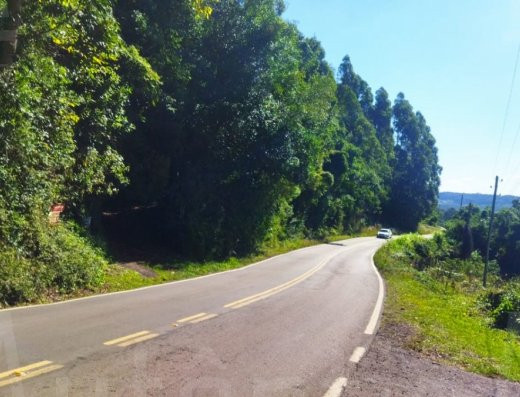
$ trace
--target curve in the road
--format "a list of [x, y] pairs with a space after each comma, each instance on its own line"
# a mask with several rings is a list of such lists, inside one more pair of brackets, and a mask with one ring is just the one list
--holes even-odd
[[[56, 305], [37, 306], [0, 312], [0, 329], [0, 341], [15, 341], [15, 347], [8, 348], [0, 367], [15, 368], [0, 373], [0, 394], [22, 382], [31, 395], [49, 395], [49, 381], [53, 379], [52, 372], [66, 373], [70, 383], [85, 383], [81, 378], [88, 370], [101, 375], [115, 371], [108, 378], [120, 387], [128, 386], [117, 381], [128, 375], [124, 369], [112, 370], [115, 360], [128, 363], [130, 352], [141, 349], [161, 360], [169, 360], [157, 346], [166, 346], [173, 349], [171, 355], [198, 345], [206, 346], [221, 360], [235, 351], [236, 362], [227, 365], [229, 372], [242, 372], [242, 377], [232, 377], [233, 388], [247, 390], [242, 382], [262, 382], [254, 371], [261, 360], [268, 361], [262, 367], [264, 377], [273, 372], [271, 366], [279, 366], [279, 373], [287, 373], [285, 381], [280, 380], [281, 387], [294, 388], [297, 382], [299, 388], [314, 395], [337, 379], [345, 379], [346, 362], [356, 363], [361, 358], [370, 340], [361, 335], [372, 335], [377, 325], [384, 295], [384, 285], [371, 260], [380, 243], [372, 239], [354, 239], [340, 244], [309, 247], [286, 254], [240, 269], [176, 283], [129, 292], [82, 299]], [[178, 383], [187, 382], [194, 376], [193, 369], [176, 368]], [[305, 331], [297, 336], [302, 352], [295, 353], [294, 334], [289, 323]], [[272, 319], [287, 326], [273, 333], [273, 327], [259, 320]], [[222, 348], [211, 348], [211, 337], [222, 342]], [[300, 304], [314, 311], [313, 317], [296, 305]], [[181, 392], [173, 386], [166, 386], [162, 391]], [[226, 342], [226, 332], [236, 335], [234, 340]], [[280, 355], [281, 351], [292, 351], [297, 360], [291, 358], [291, 354]], [[312, 381], [304, 374], [309, 371], [314, 372]], [[235, 310], [254, 304], [249, 311]], [[328, 393], [342, 383], [336, 380]], [[201, 373], [214, 373], [214, 369], [208, 368]], [[43, 343], [34, 343], [36, 334]], [[255, 343], [263, 348], [250, 350]], [[16, 367], [21, 362], [35, 363]], [[279, 278], [287, 281], [273, 285]], [[173, 316], [179, 319], [173, 322], [167, 320]], [[332, 356], [328, 357], [321, 349], [325, 349]], [[303, 358], [303, 352], [307, 352], [310, 358]], [[285, 343], [277, 345], [276, 338]], [[292, 366], [295, 374], [287, 372]], [[229, 324], [240, 325], [228, 329]], [[230, 332], [236, 328], [243, 332]], [[213, 325], [203, 325], [212, 320]], [[107, 348], [119, 350], [102, 351]], [[41, 361], [42, 356], [50, 360]], [[196, 328], [186, 327], [199, 324]]]

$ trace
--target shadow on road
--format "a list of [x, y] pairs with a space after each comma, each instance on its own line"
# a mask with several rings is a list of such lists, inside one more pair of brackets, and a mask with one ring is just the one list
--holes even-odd
[[334, 242], [329, 242], [325, 244], [329, 245], [342, 246], [347, 246], [347, 244], [338, 243]]

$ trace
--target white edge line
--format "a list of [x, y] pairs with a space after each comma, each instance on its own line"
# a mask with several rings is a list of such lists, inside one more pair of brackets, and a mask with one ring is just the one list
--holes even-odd
[[0, 313], [5, 312], [27, 309], [37, 308], [58, 305], [76, 302], [91, 299], [99, 298], [140, 291], [156, 288], [164, 287], [176, 284], [199, 280], [220, 275], [244, 270], [248, 268], [256, 266], [275, 259], [281, 256], [300, 251], [316, 247], [322, 245], [327, 245], [325, 244], [319, 244], [306, 247], [274, 256], [261, 261], [257, 262], [238, 268], [220, 272], [213, 273], [197, 277], [180, 280], [149, 286], [127, 290], [108, 293], [104, 293], [61, 301], [42, 304], [36, 304], [10, 308], [0, 309]]
[[371, 259], [371, 263], [374, 271], [378, 278], [379, 288], [378, 297], [372, 315], [366, 328], [364, 332], [367, 335], [372, 335], [375, 333], [382, 310], [385, 292], [384, 283], [382, 278], [374, 262], [374, 257], [376, 253], [375, 252]]
[[261, 300], [271, 297], [279, 293], [295, 286], [303, 282], [324, 268], [336, 258], [350, 250], [351, 246], [344, 246], [345, 249], [326, 258], [318, 265], [292, 280], [268, 290], [259, 293], [228, 304], [224, 305], [225, 308], [238, 309]]
[[[187, 282], [191, 282], [224, 274], [245, 270], [252, 267], [257, 266], [285, 255], [327, 245], [327, 243], [323, 243], [321, 244], [313, 245], [270, 257], [261, 261], [257, 262], [238, 268], [197, 277], [160, 284], [127, 290], [102, 294], [104, 293], [89, 296], [66, 300], [62, 301], [43, 304], [36, 304], [10, 308], [0, 309], [0, 313], [28, 309], [38, 308], [71, 303], [85, 300], [94, 299], [123, 294], [146, 290], [155, 288], [159, 288]], [[360, 238], [355, 238], [338, 241], [337, 243], [344, 241], [368, 241], [372, 237], [358, 237]]]
[[362, 359], [366, 352], [366, 348], [364, 347], [356, 347], [349, 360], [350, 362], [355, 363], [359, 363], [361, 359]]
[[341, 377], [335, 380], [335, 381], [323, 397], [339, 397], [343, 391], [343, 390], [347, 385], [348, 380], [344, 377]]

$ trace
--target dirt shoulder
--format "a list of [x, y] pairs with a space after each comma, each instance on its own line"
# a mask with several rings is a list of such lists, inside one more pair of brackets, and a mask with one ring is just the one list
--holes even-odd
[[414, 334], [413, 330], [408, 326], [392, 323], [384, 318], [382, 325], [367, 354], [350, 375], [344, 396], [354, 397], [377, 396], [454, 396], [458, 397], [467, 396], [520, 396], [520, 383], [516, 383], [499, 379], [490, 378], [466, 372], [458, 368], [444, 365], [407, 347], [413, 342]]

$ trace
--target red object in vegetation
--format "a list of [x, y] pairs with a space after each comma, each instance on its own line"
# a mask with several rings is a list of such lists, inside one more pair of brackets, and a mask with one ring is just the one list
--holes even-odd
[[51, 206], [51, 209], [49, 213], [49, 223], [51, 224], [55, 224], [59, 223], [60, 218], [60, 214], [64, 211], [66, 205], [62, 204], [55, 204]]
[[64, 211], [65, 207], [65, 205], [63, 204], [56, 204], [51, 206], [51, 212], [58, 212], [60, 213]]

